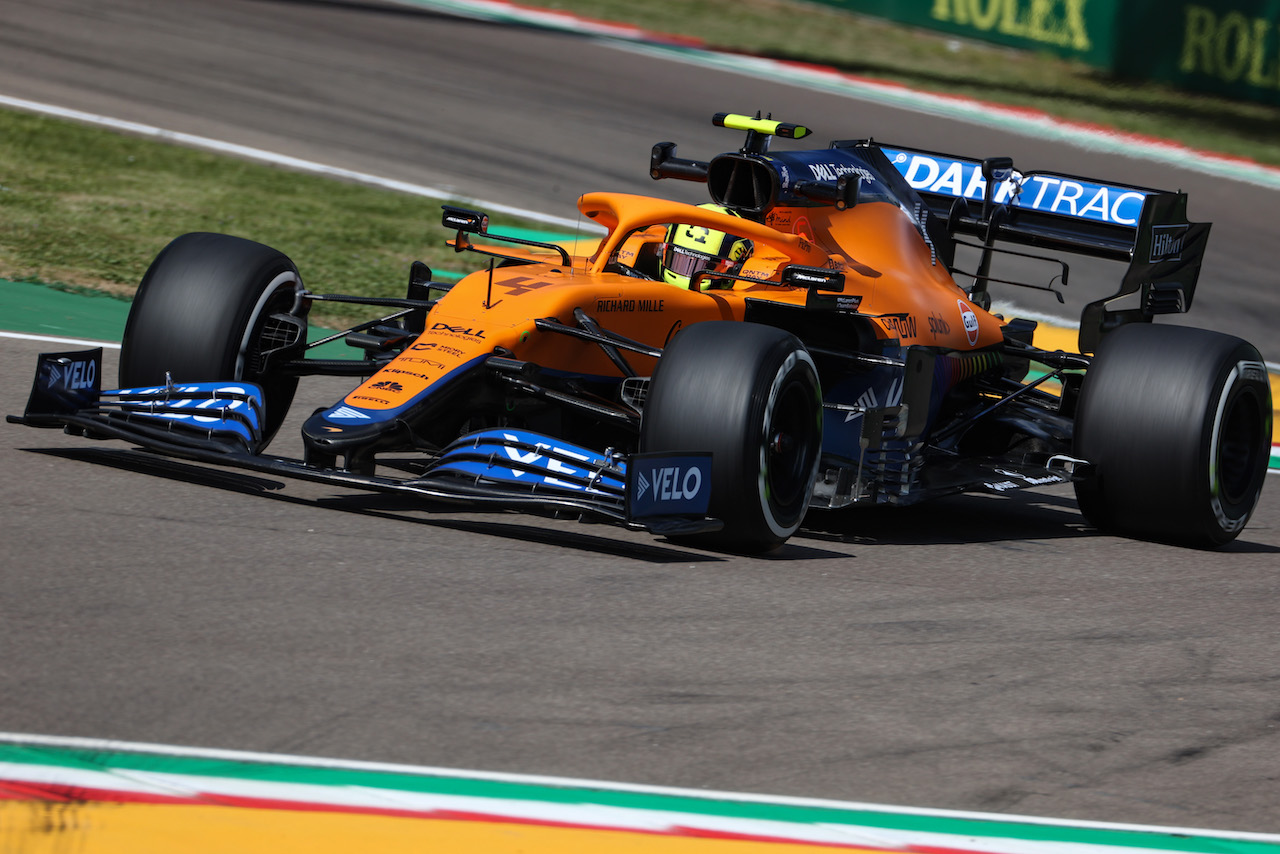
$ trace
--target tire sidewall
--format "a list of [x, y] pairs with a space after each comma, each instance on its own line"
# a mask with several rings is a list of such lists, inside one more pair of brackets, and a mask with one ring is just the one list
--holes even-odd
[[[1265, 368], [1260, 361], [1248, 357], [1257, 353], [1242, 352], [1238, 347], [1233, 364], [1225, 365], [1206, 416], [1203, 483], [1213, 521], [1210, 531], [1217, 541], [1226, 542], [1235, 537], [1246, 525], [1259, 499], [1266, 475], [1266, 461], [1249, 474], [1232, 496], [1223, 479], [1225, 445], [1234, 440], [1223, 432], [1231, 426], [1228, 422], [1254, 415], [1265, 422], [1267, 428], [1258, 430], [1269, 437], [1271, 409], [1268, 384], [1266, 399], [1259, 393], [1260, 382], [1250, 376], [1256, 371], [1261, 371], [1265, 377]], [[1237, 479], [1244, 476], [1237, 472]]]
[[[685, 327], [669, 344], [655, 370], [642, 424], [640, 449], [653, 452], [692, 451], [712, 454], [712, 489], [708, 514], [725, 522], [722, 533], [691, 538], [696, 543], [734, 551], [751, 552], [773, 549], [795, 533], [802, 523], [820, 464], [822, 418], [820, 384], [814, 361], [797, 337], [773, 327], [734, 321], [709, 321]], [[780, 430], [795, 436], [797, 453], [771, 453], [770, 439]]]
[[266, 315], [290, 306], [303, 285], [296, 267], [286, 255], [262, 244], [229, 235], [193, 232], [176, 238], [157, 255], [140, 283], [127, 320], [121, 348], [119, 379], [121, 387], [161, 386], [170, 375], [175, 382], [229, 381], [254, 382], [263, 388], [266, 403], [265, 436], [274, 435], [286, 415], [297, 385], [297, 377], [257, 371], [248, 361]]
[[802, 347], [787, 351], [777, 369], [769, 388], [761, 416], [759, 436], [755, 440], [758, 450], [758, 463], [759, 473], [756, 479], [757, 493], [762, 520], [774, 536], [782, 540], [789, 538], [800, 526], [807, 510], [809, 498], [819, 470], [820, 453], [812, 453], [812, 462], [807, 464], [808, 473], [804, 477], [803, 496], [787, 496], [786, 504], [780, 504], [773, 495], [772, 480], [773, 469], [769, 451], [769, 438], [785, 394], [791, 397], [789, 386], [796, 384], [811, 385], [818, 402], [818, 430], [821, 430], [821, 400], [816, 366], [809, 352]]
[[1098, 528], [1118, 534], [1206, 547], [1219, 546], [1233, 539], [1248, 522], [1264, 484], [1269, 453], [1271, 408], [1266, 369], [1255, 347], [1238, 338], [1202, 329], [1134, 323], [1108, 333], [1085, 377], [1075, 429], [1076, 454], [1096, 465], [1095, 477], [1075, 485], [1081, 511]]

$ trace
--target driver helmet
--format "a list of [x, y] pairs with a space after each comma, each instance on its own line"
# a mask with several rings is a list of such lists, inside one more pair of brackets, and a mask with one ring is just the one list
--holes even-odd
[[[705, 270], [736, 275], [753, 252], [753, 245], [750, 240], [701, 226], [682, 224], [673, 224], [668, 228], [660, 265], [663, 282], [687, 289], [695, 273]], [[704, 204], [698, 207], [736, 216], [740, 215], [720, 205]], [[703, 291], [713, 285], [713, 278], [702, 278], [700, 286]]]

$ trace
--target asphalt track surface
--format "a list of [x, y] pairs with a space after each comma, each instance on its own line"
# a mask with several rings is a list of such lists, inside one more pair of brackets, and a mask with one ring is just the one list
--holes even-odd
[[[1259, 511], [1236, 544], [1212, 554], [1101, 536], [1084, 526], [1068, 490], [952, 499], [920, 508], [819, 519], [769, 558], [720, 556], [614, 528], [518, 516], [431, 512], [404, 500], [154, 459], [114, 445], [3, 424], [0, 428], [0, 729], [1082, 819], [1275, 832], [1280, 830], [1280, 643], [1280, 492], [1271, 475]], [[0, 93], [208, 136], [558, 214], [584, 189], [699, 191], [694, 185], [654, 186], [644, 175], [651, 143], [673, 138], [685, 156], [704, 157], [739, 144], [707, 124], [713, 111], [768, 109], [832, 136], [867, 136], [958, 152], [999, 153], [1058, 169], [1190, 190], [1193, 217], [1218, 222], [1192, 322], [1242, 333], [1277, 361], [1279, 298], [1271, 280], [1275, 194], [1245, 186], [732, 75], [658, 60], [590, 39], [453, 19], [402, 7], [298, 0], [39, 0], [0, 7]], [[0, 398], [7, 413], [21, 410], [40, 343], [0, 339]], [[296, 413], [335, 400], [348, 386], [324, 379], [305, 386]], [[273, 451], [290, 452], [296, 421]]]

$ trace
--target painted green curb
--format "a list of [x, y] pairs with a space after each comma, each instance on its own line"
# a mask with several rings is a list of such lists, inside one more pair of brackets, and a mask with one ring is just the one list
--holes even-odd
[[[344, 792], [382, 792], [469, 798], [487, 814], [504, 815], [504, 802], [525, 820], [555, 820], [568, 814], [559, 808], [626, 811], [633, 819], [644, 812], [675, 826], [724, 826], [722, 821], [773, 822], [781, 826], [840, 827], [852, 832], [888, 832], [891, 850], [919, 850], [899, 843], [939, 834], [974, 851], [1095, 852], [1176, 851], [1197, 854], [1277, 854], [1280, 837], [1265, 834], [1049, 820], [1020, 816], [907, 809], [863, 804], [620, 785], [603, 782], [453, 771], [446, 769], [143, 745], [131, 750], [128, 743], [7, 734], [0, 734], [0, 780], [42, 780], [49, 784], [89, 780], [108, 791], [119, 785], [126, 792], [153, 790], [200, 799], [200, 790], [231, 792], [244, 780], [244, 791], [264, 798], [308, 797], [316, 803], [344, 804]], [[634, 825], [611, 814], [620, 825], [651, 827], [652, 819]]]
[[44, 284], [0, 280], [0, 327], [10, 331], [55, 337], [87, 339], [115, 342], [121, 341], [131, 303], [125, 300], [87, 290], [77, 293], [69, 293]]

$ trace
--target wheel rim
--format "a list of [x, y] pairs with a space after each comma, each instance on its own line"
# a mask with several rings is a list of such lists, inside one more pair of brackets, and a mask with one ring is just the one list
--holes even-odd
[[1231, 401], [1223, 419], [1216, 463], [1216, 469], [1222, 496], [1230, 504], [1238, 504], [1252, 498], [1253, 484], [1264, 442], [1262, 434], [1265, 420], [1258, 395], [1247, 389]]
[[765, 434], [768, 447], [766, 458], [766, 483], [771, 506], [790, 512], [807, 501], [807, 494], [816, 451], [812, 436], [814, 426], [811, 409], [813, 393], [804, 382], [791, 381], [783, 390], [778, 398]]
[[235, 375], [236, 379], [258, 381], [262, 374], [262, 353], [293, 342], [295, 337], [293, 328], [285, 326], [271, 319], [270, 314], [279, 311], [287, 311], [293, 304], [298, 286], [297, 277], [291, 272], [284, 272], [277, 276], [268, 286], [253, 309], [246, 327], [244, 336], [238, 349]]

